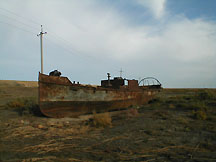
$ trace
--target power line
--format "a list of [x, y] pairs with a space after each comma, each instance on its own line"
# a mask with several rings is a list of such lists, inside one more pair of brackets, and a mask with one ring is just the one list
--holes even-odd
[[[54, 32], [53, 31], [49, 31], [50, 34], [51, 32], [51, 35], [61, 42], [64, 42], [65, 43], [66, 41], [67, 45], [65, 46], [68, 46], [67, 49], [68, 47], [77, 53], [81, 53], [81, 52], [73, 48], [71, 48], [72, 44], [71, 42], [60, 36]], [[27, 24], [22, 22], [23, 21], [19, 21], [15, 18], [9, 17], [11, 16], [5, 15], [0, 13], [0, 15], [5, 16], [5, 17], [13, 20], [23, 25], [35, 30], [39, 30], [38, 29]], [[2, 10], [12, 14], [18, 17], [26, 19], [31, 21], [32, 22], [33, 22], [38, 25], [40, 23], [38, 23], [34, 21], [19, 15], [17, 13], [1, 8], [0, 9], [1, 10]], [[11, 25], [18, 28], [22, 30], [25, 30], [21, 28], [16, 26], [17, 25], [14, 25], [7, 23], [5, 24]], [[87, 57], [91, 57], [92, 56], [86, 55]], [[71, 54], [71, 50], [66, 50], [69, 51], [70, 51]], [[61, 45], [58, 46], [62, 47]], [[66, 48], [64, 47], [63, 47], [64, 49]], [[53, 40], [52, 42], [54, 42]]]
[[95, 57], [85, 53], [86, 52], [82, 52], [78, 50], [71, 46], [73, 45], [71, 43], [67, 43], [67, 41], [62, 41], [62, 40], [57, 38], [56, 36], [55, 38], [58, 42], [59, 40], [59, 46], [61, 46], [61, 47], [70, 49], [70, 51], [74, 54], [78, 56], [89, 58], [96, 60], [99, 59]]
[[34, 27], [22, 22], [22, 21], [17, 20], [16, 18], [12, 18], [6, 15], [4, 15], [0, 13], [0, 15], [5, 16], [5, 17], [17, 22], [21, 24], [26, 26], [35, 30], [39, 30], [38, 29]]
[[[76, 54], [75, 52], [71, 51], [71, 48], [65, 47], [62, 45], [58, 43], [57, 43], [54, 41], [48, 38], [45, 39], [47, 40], [63, 49], [67, 52], [80, 57], [85, 57], [82, 55]], [[15, 28], [31, 34], [31, 35], [34, 34], [34, 35], [36, 34], [32, 31], [30, 31], [16, 25], [6, 22], [0, 20], [0, 24], [1, 23], [11, 26]], [[87, 57], [92, 58], [90, 56]]]
[[64, 43], [65, 45], [66, 46], [73, 50], [74, 52], [81, 53], [81, 52], [71, 47], [72, 45], [73, 44], [63, 38], [59, 36], [53, 32], [48, 32], [52, 34], [49, 35], [60, 42]]
[[[88, 55], [85, 54], [84, 56], [82, 53], [78, 52], [73, 52], [77, 50], [71, 49], [71, 47], [67, 45], [65, 46], [60, 43], [57, 43], [51, 39], [47, 38], [44, 39], [47, 40], [52, 43], [58, 46], [68, 53], [72, 54], [72, 55], [87, 59], [93, 60], [97, 60], [101, 62], [101, 60], [96, 57]], [[7, 22], [0, 21], [0, 23], [2, 23], [16, 28], [17, 29], [18, 29], [31, 34], [31, 35], [34, 34], [34, 35], [36, 34], [32, 31], [27, 30], [16, 25], [12, 24], [11, 24]], [[56, 37], [55, 39], [62, 41]]]
[[27, 30], [24, 29], [13, 24], [8, 23], [6, 22], [0, 21], [0, 23], [6, 24], [7, 25], [12, 26], [20, 30], [33, 34], [36, 34], [34, 32]]
[[[55, 38], [57, 41], [61, 41], [59, 42], [61, 43], [56, 43], [55, 41], [48, 39], [50, 38], [45, 38], [49, 41], [55, 44], [63, 49], [69, 53], [70, 53], [77, 56], [85, 58], [90, 58], [92, 60], [97, 60], [102, 61], [97, 58], [97, 57], [89, 55], [88, 55], [84, 52], [82, 52], [73, 48], [73, 43], [60, 36], [54, 32], [49, 30], [49, 33], [51, 33], [51, 36]], [[0, 7], [0, 10], [4, 11], [11, 14], [26, 20], [29, 22], [39, 25], [41, 25], [41, 24], [33, 20], [26, 17], [24, 17], [16, 13], [6, 9]], [[2, 15], [19, 23], [20, 24], [24, 25], [24, 26], [34, 30], [38, 30], [38, 28], [36, 28], [30, 25], [18, 20], [14, 18], [9, 17], [11, 16], [5, 15], [0, 13], [0, 15]], [[20, 30], [33, 34], [35, 34], [35, 32], [30, 31], [23, 28], [19, 27], [16, 25], [9, 23], [1, 21], [0, 22], [14, 27]], [[63, 44], [65, 44], [65, 48], [64, 46], [61, 42], [65, 42]]]
[[26, 17], [24, 17], [20, 15], [18, 15], [18, 14], [7, 9], [1, 8], [0, 6], [0, 10], [7, 12], [21, 18], [26, 19], [29, 21], [30, 21], [35, 24], [40, 25], [41, 25], [41, 24], [35, 21], [33, 21], [33, 20]]
[[62, 45], [58, 43], [57, 43], [54, 41], [48, 38], [43, 38], [48, 41], [49, 41], [49, 42], [54, 44], [60, 47], [61, 48], [66, 52], [71, 54], [75, 56], [86, 58], [90, 58], [92, 61], [94, 59], [95, 60], [93, 57], [84, 55], [80, 55], [76, 52], [77, 53], [73, 52], [70, 48], [65, 47]]
[[[74, 50], [73, 54], [75, 52], [80, 54], [82, 53], [83, 55], [83, 52], [80, 51], [75, 49], [71, 46], [74, 46], [72, 45], [73, 43], [60, 36], [54, 32], [49, 30], [48, 28], [47, 31], [48, 29], [50, 34], [51, 33], [52, 36], [56, 38], [54, 39], [56, 39], [61, 42], [65, 42], [63, 43], [68, 45], [65, 46], [67, 46], [66, 48], [70, 48], [70, 50], [66, 50], [68, 51], [72, 51], [71, 50], [71, 48], [73, 52]], [[33, 22], [38, 25], [38, 24], [40, 24], [35, 21], [29, 19], [25, 17], [21, 16], [20, 15], [16, 13], [3, 8], [0, 8], [0, 10], [2, 10], [12, 14], [23, 19], [27, 19], [29, 21]], [[23, 21], [18, 21], [17, 19], [9, 17], [10, 16], [4, 15], [0, 13], [0, 15], [4, 16], [17, 22], [23, 25], [33, 29], [36, 30], [38, 30], [38, 28], [33, 27], [27, 24], [22, 22]], [[92, 56], [85, 54], [86, 57], [93, 58]], [[13, 25], [11, 26], [18, 27], [14, 25]], [[61, 45], [58, 46], [62, 47]], [[20, 26], [19, 29], [21, 29]], [[65, 49], [65, 47], [63, 47], [64, 49]], [[94, 59], [96, 59], [95, 57]]]

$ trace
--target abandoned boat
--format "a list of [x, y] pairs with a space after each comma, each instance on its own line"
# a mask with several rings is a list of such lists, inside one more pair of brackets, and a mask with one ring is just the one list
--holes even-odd
[[[77, 83], [73, 82], [73, 83], [66, 77], [59, 76], [62, 74], [56, 71], [47, 75], [39, 73], [39, 104], [41, 112], [45, 115], [49, 117], [59, 118], [64, 117], [77, 117], [77, 116], [94, 112], [103, 112], [123, 109], [131, 107], [137, 107], [142, 105], [146, 103], [153, 98], [156, 93], [161, 90], [161, 84], [156, 78], [156, 84], [150, 85], [139, 85], [138, 80], [134, 80], [124, 79], [121, 77], [115, 77], [114, 79], [110, 79], [110, 74], [108, 73], [108, 80], [102, 80], [100, 86], [83, 85], [78, 82]], [[145, 79], [143, 79], [143, 84]], [[125, 83], [126, 80], [127, 86]]]

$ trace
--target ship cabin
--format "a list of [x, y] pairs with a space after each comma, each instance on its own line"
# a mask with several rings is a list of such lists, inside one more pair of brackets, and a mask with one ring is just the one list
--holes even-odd
[[[127, 87], [130, 89], [138, 89], [139, 87], [138, 80], [132, 80], [124, 79], [121, 77], [114, 77], [114, 79], [110, 79], [110, 74], [108, 73], [107, 72], [108, 78], [107, 80], [101, 80], [101, 87], [108, 88], [120, 89], [120, 87]], [[126, 86], [125, 84], [125, 80], [128, 81], [128, 85]]]
[[[108, 79], [106, 80], [101, 80], [101, 87], [108, 88], [120, 89], [122, 87], [126, 88], [126, 87], [131, 90], [136, 90], [140, 88], [145, 89], [159, 89], [161, 88], [161, 84], [157, 79], [152, 77], [149, 77], [142, 79], [139, 83], [138, 80], [132, 79], [134, 80], [124, 79], [121, 77], [114, 77], [114, 79], [110, 79], [110, 77], [111, 77], [109, 73], [107, 73], [108, 77]], [[127, 81], [127, 85], [125, 85], [125, 80]], [[140, 86], [140, 83], [143, 82], [143, 85]], [[149, 82], [152, 81], [152, 84], [149, 84]], [[148, 84], [144, 84], [147, 82]]]

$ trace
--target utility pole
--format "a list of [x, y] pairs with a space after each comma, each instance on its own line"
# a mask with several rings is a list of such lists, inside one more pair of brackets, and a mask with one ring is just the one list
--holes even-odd
[[36, 36], [40, 36], [40, 41], [41, 55], [41, 72], [43, 75], [43, 34], [47, 34], [47, 32], [43, 32], [43, 29], [41, 24], [41, 32]]
[[120, 71], [119, 70], [120, 74], [120, 77], [122, 77], [122, 72], [123, 74], [122, 67]]

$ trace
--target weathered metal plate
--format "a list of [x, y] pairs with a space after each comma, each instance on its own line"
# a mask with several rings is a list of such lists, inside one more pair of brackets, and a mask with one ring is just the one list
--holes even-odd
[[77, 84], [72, 84], [68, 78], [64, 77], [50, 76], [39, 73], [39, 105], [42, 113], [47, 116], [52, 117], [73, 117], [78, 116], [84, 114], [92, 113], [94, 111], [98, 112], [102, 112], [114, 110], [118, 110], [129, 107], [134, 106], [139, 106], [144, 104], [148, 102], [158, 91], [157, 89], [147, 89], [143, 87], [138, 87], [135, 81], [131, 81], [131, 86], [123, 86], [118, 89], [109, 88], [88, 86]]

